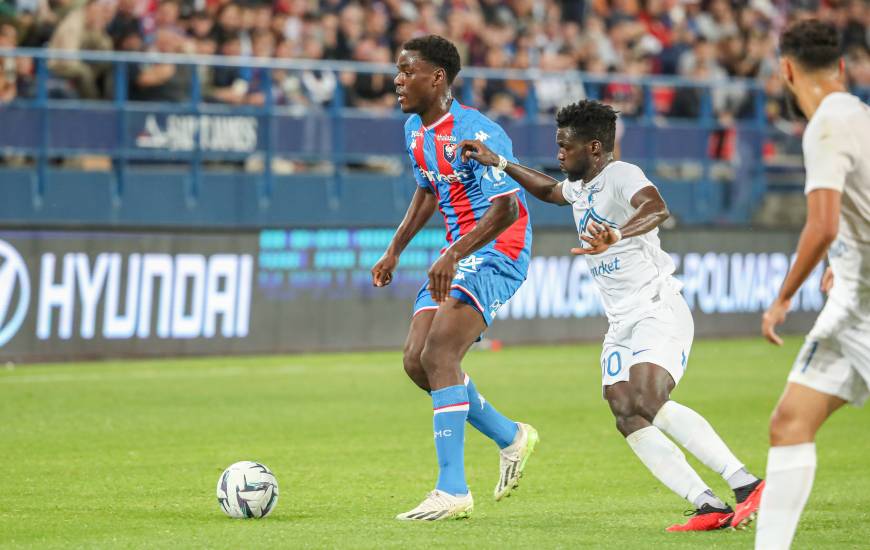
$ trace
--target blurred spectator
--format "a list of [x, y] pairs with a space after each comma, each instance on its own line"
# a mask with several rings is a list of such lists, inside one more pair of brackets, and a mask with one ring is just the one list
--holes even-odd
[[121, 46], [122, 39], [132, 34], [143, 35], [143, 29], [142, 22], [137, 10], [138, 0], [119, 0], [116, 13], [108, 25], [106, 30], [108, 35], [112, 38], [114, 49], [119, 50], [126, 49]]
[[564, 54], [544, 54], [540, 60], [540, 69], [547, 72], [534, 82], [539, 111], [553, 113], [560, 107], [586, 98], [585, 89], [571, 57]]
[[[247, 68], [234, 66], [218, 66], [213, 68], [212, 87], [209, 100], [225, 103], [240, 104], [244, 102], [248, 93], [251, 74], [251, 70]], [[240, 35], [226, 36], [219, 48], [220, 54], [227, 56], [237, 57], [241, 55], [241, 40]]]
[[[130, 67], [128, 75], [130, 82], [130, 99], [138, 101], [155, 101], [178, 102], [187, 101], [190, 87], [190, 74], [191, 70], [189, 66], [163, 63], [154, 64], [136, 64]], [[183, 37], [173, 30], [165, 29], [157, 29], [152, 50], [161, 53], [182, 53], [184, 42]]]
[[709, 79], [721, 79], [727, 76], [726, 72], [719, 63], [715, 45], [704, 38], [699, 38], [695, 43], [692, 49], [686, 52], [679, 58], [678, 69], [678, 73], [684, 76], [688, 76], [695, 73], [695, 68], [699, 65], [704, 65]]
[[215, 29], [216, 29], [216, 38], [218, 43], [222, 44], [231, 37], [238, 38], [241, 27], [241, 11], [239, 5], [229, 2], [222, 5], [217, 13]]
[[[624, 117], [628, 118], [641, 115], [643, 104], [643, 88], [629, 80], [611, 82], [605, 86], [602, 100], [612, 105]], [[625, 66], [624, 75], [637, 79], [649, 73], [650, 62], [648, 57], [638, 56], [629, 60]]]
[[[112, 50], [113, 43], [105, 29], [113, 15], [113, 4], [100, 0], [88, 0], [85, 5], [70, 12], [60, 23], [55, 30], [49, 43], [50, 48], [70, 51], [93, 50]], [[81, 98], [94, 99], [101, 97], [98, 82], [109, 68], [109, 64], [71, 60], [51, 59], [48, 64], [50, 69], [57, 75], [70, 80]]]
[[870, 87], [870, 51], [865, 47], [859, 45], [855, 45], [846, 52], [846, 58], [847, 78], [850, 85], [865, 88]]
[[[301, 79], [303, 90], [305, 96], [311, 104], [323, 106], [331, 102], [334, 96], [338, 81], [337, 77], [332, 71], [318, 70], [307, 70], [302, 72]], [[312, 41], [304, 44], [303, 54], [303, 58], [311, 60], [322, 59], [324, 54], [323, 47], [317, 42]]]
[[[700, 116], [703, 96], [706, 88], [693, 86], [679, 86], [676, 89], [668, 115], [672, 117], [681, 118], [696, 118]], [[694, 66], [691, 74], [688, 76], [699, 84], [702, 84], [710, 79], [709, 65], [700, 63]]]
[[[16, 98], [17, 94], [17, 69], [16, 58], [11, 57], [0, 57], [0, 104], [9, 102]], [[17, 33], [17, 29], [11, 23], [0, 23], [0, 48], [15, 48], [18, 42]]]
[[203, 40], [207, 38], [216, 42], [218, 33], [214, 21], [208, 12], [204, 11], [198, 11], [193, 13], [190, 19], [188, 32], [196, 41]]
[[[258, 68], [251, 68], [249, 83], [249, 88], [245, 99], [246, 103], [254, 105], [261, 105], [265, 104], [267, 91], [266, 86], [267, 75], [268, 69]], [[274, 56], [275, 52], [275, 39], [273, 34], [268, 30], [261, 30], [255, 32], [252, 45], [254, 57], [263, 58], [270, 58]]]
[[[346, 104], [354, 107], [368, 109], [387, 109], [396, 107], [395, 87], [393, 80], [393, 75], [381, 73], [347, 73], [342, 75], [342, 81], [348, 89]], [[353, 56], [354, 60], [363, 62], [387, 64], [391, 61], [390, 49], [377, 45], [372, 39], [365, 39], [357, 43]]]
[[[780, 0], [447, 0], [428, 2], [409, 0], [97, 0], [0, 0], [4, 17], [14, 17], [18, 46], [139, 51], [143, 46], [159, 51], [175, 40], [174, 49], [200, 53], [265, 57], [356, 60], [392, 64], [402, 43], [425, 32], [442, 34], [457, 44], [463, 65], [556, 71], [536, 82], [514, 79], [475, 82], [470, 88], [458, 80], [457, 93], [471, 89], [475, 97], [460, 99], [502, 116], [523, 113], [530, 87], [534, 86], [542, 113], [585, 95], [617, 102], [630, 117], [640, 111], [642, 88], [617, 78], [624, 75], [675, 74], [708, 82], [733, 76], [765, 82], [777, 71], [776, 41], [777, 31], [794, 18], [815, 16], [834, 23], [840, 31], [850, 85], [868, 86], [868, 2], [864, 0], [803, 0], [797, 3]], [[265, 73], [259, 70], [198, 67], [203, 96], [224, 102], [258, 104], [264, 99]], [[107, 97], [109, 79], [105, 64], [54, 60], [49, 85], [50, 97]], [[274, 94], [279, 103], [325, 105], [334, 97], [337, 75], [328, 71], [275, 71]], [[391, 75], [345, 76], [347, 101], [355, 106], [393, 108]], [[755, 111], [752, 98], [734, 82], [716, 86], [711, 96], [718, 116], [739, 118]], [[692, 88], [667, 90], [657, 85], [653, 94], [657, 112], [682, 116], [698, 112], [698, 101]], [[187, 68], [171, 74], [159, 65], [137, 67], [148, 83], [155, 74], [168, 78], [162, 85], [131, 88], [131, 94], [178, 96], [175, 84], [191, 76]], [[11, 94], [13, 74], [17, 83], [32, 81], [32, 62], [3, 62], [4, 94]], [[155, 45], [161, 30], [188, 37], [189, 41], [170, 39]], [[577, 69], [602, 79], [580, 80]]]
[[356, 50], [358, 43], [363, 39], [364, 31], [364, 11], [357, 3], [349, 3], [339, 12], [337, 42], [334, 49], [329, 56], [338, 59], [352, 59]]
[[155, 33], [159, 30], [168, 30], [176, 32], [178, 34], [183, 34], [183, 30], [179, 23], [181, 7], [177, 0], [161, 0], [153, 14], [145, 17], [142, 24], [142, 29], [144, 33], [146, 44], [150, 44], [154, 41]]

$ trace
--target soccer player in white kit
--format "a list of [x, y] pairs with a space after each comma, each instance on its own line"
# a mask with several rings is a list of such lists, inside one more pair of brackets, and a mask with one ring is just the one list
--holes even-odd
[[[846, 90], [844, 65], [834, 25], [808, 19], [789, 27], [780, 38], [781, 75], [796, 105], [809, 120], [802, 138], [806, 173], [807, 218], [799, 241], [795, 262], [784, 280], [780, 293], [763, 317], [762, 332], [769, 341], [780, 346], [782, 342], [774, 328], [785, 319], [791, 300], [806, 278], [827, 253], [834, 279], [827, 301], [795, 361], [784, 392], [771, 418], [766, 490], [761, 501], [756, 537], [756, 549], [776, 550], [790, 547], [801, 513], [811, 491], [816, 465], [815, 434], [828, 417], [847, 402], [860, 406], [868, 397], [870, 382], [870, 108]], [[825, 275], [823, 287], [830, 286], [830, 272]]]
[[[539, 172], [496, 155], [479, 141], [467, 140], [458, 145], [464, 156], [505, 171], [538, 199], [558, 205], [571, 205], [581, 243], [572, 253], [586, 255], [591, 275], [597, 284], [610, 325], [604, 340], [601, 362], [603, 393], [616, 420], [616, 425], [640, 460], [664, 485], [693, 504], [695, 512], [687, 523], [670, 526], [668, 531], [703, 531], [747, 524], [756, 510], [765, 482], [750, 474], [704, 418], [693, 410], [668, 398], [685, 372], [693, 340], [694, 326], [691, 312], [680, 293], [681, 285], [672, 275], [675, 267], [669, 255], [661, 249], [657, 228], [669, 215], [664, 199], [638, 166], [613, 160], [616, 114], [612, 108], [599, 102], [585, 100], [562, 108], [556, 115], [559, 166], [568, 178], [561, 182]], [[674, 440], [726, 480], [735, 493], [737, 505], [734, 510], [715, 495], [688, 462]]]

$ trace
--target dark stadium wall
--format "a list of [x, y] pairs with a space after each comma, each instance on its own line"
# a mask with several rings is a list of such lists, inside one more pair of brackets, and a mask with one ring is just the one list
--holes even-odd
[[[328, 229], [297, 228], [241, 232], [78, 231], [0, 230], [0, 361], [24, 361], [143, 356], [236, 354], [388, 348], [399, 349], [404, 339], [414, 296], [443, 243], [442, 228], [427, 228], [408, 246], [392, 285], [383, 289], [372, 288], [368, 271], [391, 237], [392, 228]], [[684, 281], [684, 293], [695, 314], [696, 334], [700, 336], [757, 335], [760, 316], [785, 276], [796, 234], [736, 231], [675, 231], [663, 233], [663, 243], [677, 263], [677, 276]], [[569, 231], [540, 230], [536, 234], [529, 278], [515, 297], [501, 308], [498, 319], [487, 336], [508, 344], [591, 341], [600, 339], [607, 327], [585, 259], [569, 255], [577, 237]], [[806, 331], [824, 301], [818, 287], [822, 268], [818, 269], [800, 292], [785, 332]]]

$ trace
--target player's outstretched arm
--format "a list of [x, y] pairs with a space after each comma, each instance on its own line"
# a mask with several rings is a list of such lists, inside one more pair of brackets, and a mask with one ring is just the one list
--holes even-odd
[[762, 320], [762, 334], [771, 343], [781, 346], [782, 340], [775, 332], [775, 327], [783, 322], [790, 307], [792, 298], [809, 276], [818, 263], [823, 259], [830, 245], [838, 235], [841, 200], [841, 193], [835, 189], [819, 188], [810, 192], [807, 196], [807, 218], [798, 243], [796, 259], [786, 276], [778, 296], [764, 314]]
[[518, 163], [507, 162], [504, 168], [499, 165], [501, 158], [479, 140], [462, 140], [457, 147], [461, 152], [464, 162], [472, 159], [486, 166], [494, 166], [502, 169], [527, 190], [531, 194], [542, 201], [560, 205], [565, 205], [569, 204], [564, 198], [561, 191], [561, 183], [547, 175]]
[[456, 265], [459, 260], [475, 252], [497, 237], [514, 223], [519, 217], [519, 207], [515, 193], [509, 195], [501, 196], [494, 199], [489, 207], [473, 229], [452, 244], [432, 266], [429, 271], [429, 287], [433, 300], [439, 303], [446, 299], [449, 293], [451, 283], [455, 275]]
[[425, 225], [431, 217], [437, 205], [437, 199], [431, 191], [418, 187], [413, 197], [404, 217], [384, 254], [371, 270], [373, 285], [379, 287], [388, 285], [392, 279], [393, 272], [398, 264], [399, 256], [411, 240]]

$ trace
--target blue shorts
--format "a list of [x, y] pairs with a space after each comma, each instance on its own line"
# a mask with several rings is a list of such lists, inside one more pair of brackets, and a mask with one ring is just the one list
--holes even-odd
[[[500, 307], [508, 301], [525, 281], [525, 275], [505, 257], [495, 253], [479, 253], [463, 258], [458, 264], [456, 275], [451, 284], [450, 296], [470, 305], [481, 314], [487, 326], [493, 322]], [[421, 311], [438, 309], [438, 305], [431, 297], [427, 281], [419, 291], [414, 304], [414, 316]]]

